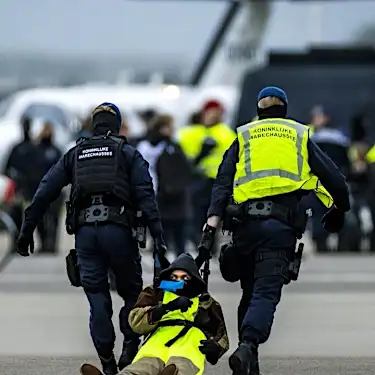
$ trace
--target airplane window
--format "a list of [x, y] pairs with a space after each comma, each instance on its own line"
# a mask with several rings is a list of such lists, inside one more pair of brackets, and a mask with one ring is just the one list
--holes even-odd
[[7, 112], [8, 112], [9, 107], [11, 106], [15, 99], [15, 95], [10, 95], [1, 100], [0, 103], [0, 118], [5, 117]]
[[69, 125], [69, 121], [64, 111], [59, 107], [55, 105], [45, 104], [31, 104], [24, 112], [21, 117], [28, 117], [32, 119], [42, 119], [45, 121], [49, 121], [55, 125], [66, 127]]

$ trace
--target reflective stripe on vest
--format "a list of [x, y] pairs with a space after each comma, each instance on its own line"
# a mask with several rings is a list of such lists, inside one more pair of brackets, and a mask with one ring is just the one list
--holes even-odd
[[[253, 122], [243, 126], [237, 129], [242, 136], [244, 140], [245, 170], [246, 176], [238, 178], [235, 182], [235, 186], [239, 186], [245, 183], [261, 178], [273, 176], [278, 176], [290, 179], [297, 182], [302, 180], [303, 163], [304, 161], [302, 153], [302, 147], [304, 134], [308, 132], [308, 128], [304, 125], [283, 120], [265, 120]], [[258, 171], [251, 171], [251, 155], [250, 130], [256, 126], [262, 124], [262, 123], [266, 125], [282, 125], [293, 128], [296, 132], [297, 136], [296, 142], [297, 154], [297, 162], [298, 174], [295, 174], [289, 171], [278, 169], [270, 169]]]

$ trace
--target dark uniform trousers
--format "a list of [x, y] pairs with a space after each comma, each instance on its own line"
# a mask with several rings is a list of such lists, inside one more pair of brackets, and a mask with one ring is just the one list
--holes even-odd
[[90, 305], [90, 331], [93, 342], [99, 355], [105, 358], [111, 357], [115, 342], [115, 333], [112, 321], [113, 309], [108, 280], [108, 270], [113, 269], [118, 294], [124, 301], [124, 306], [121, 310], [119, 316], [120, 329], [124, 336], [126, 341], [140, 339], [129, 327], [128, 319], [129, 313], [135, 304], [142, 289], [142, 278], [141, 259], [136, 242], [132, 237], [131, 230], [117, 225], [108, 224], [97, 226], [82, 226], [75, 235], [75, 244], [83, 287]]
[[288, 261], [295, 250], [296, 242], [296, 233], [292, 228], [283, 223], [273, 219], [249, 219], [235, 229], [234, 241], [241, 260], [241, 277], [240, 281], [243, 294], [238, 309], [238, 328], [240, 341], [247, 341], [257, 345], [266, 342], [270, 335], [276, 309], [281, 297], [282, 288], [286, 279], [280, 271], [288, 267]]

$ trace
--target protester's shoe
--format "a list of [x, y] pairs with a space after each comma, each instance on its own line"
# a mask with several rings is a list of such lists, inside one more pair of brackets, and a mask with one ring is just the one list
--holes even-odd
[[85, 364], [82, 365], [80, 369], [80, 374], [83, 375], [103, 375], [101, 371], [96, 367], [90, 364], [85, 363]]
[[169, 364], [171, 365], [167, 365], [158, 375], [177, 375], [178, 373], [178, 369], [176, 365], [174, 364]]

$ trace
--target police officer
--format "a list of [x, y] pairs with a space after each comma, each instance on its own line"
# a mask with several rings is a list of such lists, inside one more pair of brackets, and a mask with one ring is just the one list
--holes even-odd
[[235, 375], [259, 375], [259, 367], [257, 353], [258, 345], [266, 342], [270, 334], [276, 308], [280, 300], [283, 286], [290, 281], [289, 265], [294, 256], [297, 238], [301, 237], [304, 229], [300, 222], [305, 223], [306, 216], [304, 212], [301, 221], [298, 206], [302, 197], [310, 191], [314, 191], [318, 198], [330, 209], [322, 219], [323, 225], [331, 232], [337, 232], [343, 225], [345, 213], [350, 207], [348, 191], [345, 179], [336, 166], [309, 138], [308, 127], [286, 117], [288, 100], [285, 91], [276, 87], [267, 87], [259, 92], [257, 109], [259, 120], [242, 126], [237, 129], [237, 138], [224, 156], [213, 188], [208, 218], [203, 231], [200, 248], [202, 256], [210, 257], [209, 251], [213, 243], [215, 232], [220, 220], [229, 207], [228, 202], [233, 199], [231, 206], [232, 216], [236, 218], [236, 223], [233, 228], [233, 239], [232, 256], [225, 257], [228, 262], [233, 261], [233, 251], [238, 257], [239, 263], [229, 266], [222, 261], [221, 268], [229, 267], [239, 273], [231, 281], [240, 281], [243, 294], [238, 311], [240, 345], [230, 357], [229, 364]]
[[105, 374], [112, 375], [117, 374], [118, 368], [113, 354], [115, 334], [111, 319], [113, 314], [108, 282], [108, 269], [112, 269], [115, 275], [117, 290], [126, 304], [120, 311], [120, 328], [124, 336], [123, 350], [118, 365], [121, 369], [130, 363], [136, 354], [139, 343], [139, 337], [133, 333], [128, 324], [128, 316], [137, 299], [142, 287], [142, 280], [140, 258], [137, 245], [133, 238], [131, 221], [136, 210], [142, 211], [155, 243], [155, 250], [163, 253], [166, 249], [162, 235], [162, 227], [147, 163], [136, 149], [128, 144], [126, 138], [118, 135], [121, 123], [121, 115], [119, 109], [112, 103], [103, 103], [93, 111], [93, 137], [78, 141], [76, 146], [67, 152], [49, 171], [41, 182], [31, 204], [25, 211], [25, 215], [18, 241], [17, 251], [24, 257], [33, 252], [33, 231], [50, 203], [58, 197], [62, 188], [71, 183], [70, 200], [73, 214], [66, 218], [71, 230], [75, 235], [75, 241], [82, 285], [90, 305], [90, 332]]

